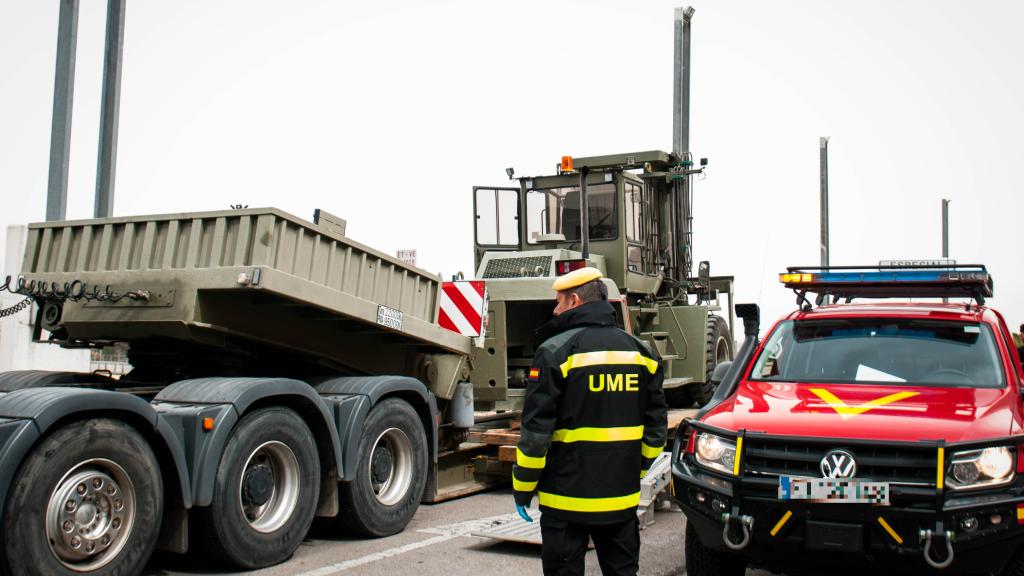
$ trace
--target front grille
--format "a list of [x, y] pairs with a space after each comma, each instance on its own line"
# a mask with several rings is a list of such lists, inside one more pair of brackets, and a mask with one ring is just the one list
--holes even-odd
[[538, 276], [537, 271], [538, 266], [543, 270], [540, 276], [547, 276], [551, 271], [552, 256], [536, 256], [530, 257], [496, 258], [488, 261], [483, 274], [483, 279], [504, 278], [533, 277]]
[[856, 479], [882, 481], [899, 484], [921, 486], [934, 486], [937, 474], [937, 452], [936, 447], [875, 444], [852, 445], [815, 443], [747, 436], [744, 440], [744, 471], [748, 476], [785, 476], [821, 477], [821, 461], [827, 452], [833, 449], [842, 449], [852, 453], [857, 466]]

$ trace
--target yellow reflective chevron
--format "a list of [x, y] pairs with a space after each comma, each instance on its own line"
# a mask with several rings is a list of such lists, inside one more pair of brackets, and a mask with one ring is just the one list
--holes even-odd
[[515, 491], [522, 491], [531, 492], [535, 490], [539, 481], [528, 482], [524, 482], [519, 480], [513, 476], [513, 487]]
[[892, 394], [878, 398], [853, 406], [847, 404], [828, 390], [823, 388], [811, 388], [808, 390], [816, 395], [827, 404], [844, 420], [851, 418], [877, 408], [881, 407], [918, 395], [918, 392], [905, 391]]
[[643, 458], [657, 458], [662, 451], [664, 446], [659, 446], [657, 447], [651, 446], [645, 443], [641, 443], [642, 453]]
[[552, 441], [568, 443], [580, 441], [599, 442], [610, 442], [640, 440], [643, 436], [644, 427], [642, 426], [602, 428], [589, 427], [570, 429], [559, 429], [554, 431], [552, 435]]
[[651, 374], [655, 373], [659, 365], [657, 361], [634, 351], [603, 351], [601, 352], [593, 352], [581, 353], [569, 356], [560, 366], [563, 377], [567, 377], [570, 370], [588, 366], [611, 365], [637, 365], [646, 367]]
[[564, 496], [542, 492], [538, 492], [538, 500], [540, 505], [562, 510], [582, 512], [604, 512], [622, 510], [638, 506], [640, 499], [640, 491], [626, 496], [603, 498], [584, 498]]
[[525, 468], [542, 469], [546, 466], [546, 455], [538, 457], [532, 457], [525, 454], [517, 447], [516, 452], [516, 464], [521, 467]]

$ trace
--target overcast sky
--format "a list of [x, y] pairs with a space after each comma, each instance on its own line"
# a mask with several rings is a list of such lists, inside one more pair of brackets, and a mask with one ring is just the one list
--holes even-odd
[[[365, 2], [318, 1], [128, 0], [115, 216], [220, 209], [230, 205], [275, 206], [308, 219], [318, 206], [348, 219], [350, 237], [393, 254], [399, 248], [417, 248], [421, 266], [433, 272], [472, 274], [472, 185], [505, 185], [508, 165], [521, 175], [550, 173], [562, 154], [578, 156], [671, 148], [673, 8], [681, 4], [667, 1]], [[1024, 320], [1021, 220], [1024, 214], [1019, 164], [1024, 155], [1024, 33], [1024, 3], [1013, 1], [717, 1], [694, 3], [691, 146], [696, 157], [710, 158], [709, 174], [695, 186], [695, 260], [711, 260], [713, 273], [736, 275], [737, 301], [759, 301], [768, 320], [794, 308], [793, 297], [776, 282], [785, 266], [818, 264], [818, 137], [830, 136], [832, 264], [871, 264], [883, 259], [937, 257], [941, 250], [940, 198], [951, 198], [951, 257], [988, 265], [997, 283], [993, 303], [1014, 327]], [[44, 218], [58, 10], [57, 0], [0, 0], [0, 226]], [[91, 218], [95, 185], [105, 1], [81, 0], [68, 218]]]

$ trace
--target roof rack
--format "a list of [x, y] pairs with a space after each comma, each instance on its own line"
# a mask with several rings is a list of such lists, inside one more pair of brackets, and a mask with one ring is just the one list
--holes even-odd
[[849, 302], [854, 298], [947, 298], [970, 297], [983, 306], [985, 298], [993, 296], [993, 281], [985, 266], [978, 264], [948, 264], [931, 262], [919, 264], [904, 263], [894, 264], [884, 263], [874, 266], [847, 266], [789, 267], [786, 273], [780, 275], [780, 282], [798, 293], [798, 305], [809, 305], [804, 294], [809, 292], [818, 294], [817, 305], [821, 304], [831, 297], [835, 303], [844, 298]]

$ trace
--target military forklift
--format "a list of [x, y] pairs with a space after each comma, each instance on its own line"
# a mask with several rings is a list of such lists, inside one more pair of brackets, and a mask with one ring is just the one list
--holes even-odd
[[538, 342], [533, 331], [551, 317], [553, 305], [552, 279], [582, 266], [594, 266], [604, 273], [611, 300], [619, 302], [624, 328], [648, 343], [664, 363], [666, 397], [673, 408], [705, 404], [715, 391], [711, 376], [717, 363], [732, 360], [733, 276], [711, 276], [709, 262], [700, 262], [693, 277], [692, 244], [693, 177], [704, 172], [707, 158], [695, 165], [689, 150], [689, 112], [690, 24], [693, 8], [676, 9], [676, 42], [673, 152], [651, 151], [580, 158], [563, 156], [553, 175], [516, 177], [512, 167], [505, 172], [515, 186], [473, 187], [476, 278], [487, 282], [489, 301], [488, 325], [483, 353], [476, 355], [471, 376], [478, 408], [490, 402], [495, 409], [514, 409], [521, 404], [528, 369]]

